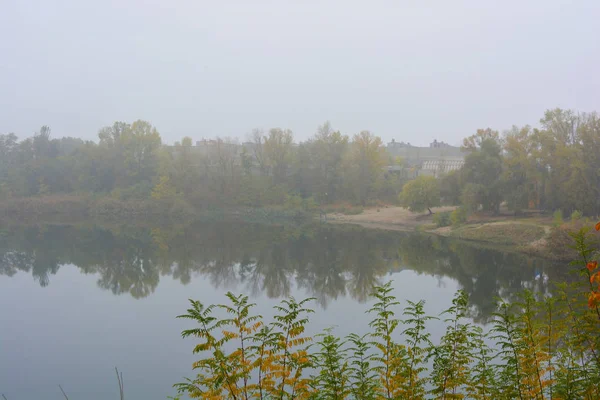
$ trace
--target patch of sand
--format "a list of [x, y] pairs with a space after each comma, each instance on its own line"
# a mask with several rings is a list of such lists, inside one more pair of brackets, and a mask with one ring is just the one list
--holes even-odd
[[[327, 219], [331, 222], [360, 224], [367, 227], [387, 229], [395, 229], [399, 230], [414, 229], [416, 226], [431, 223], [433, 216], [426, 213], [423, 214], [413, 213], [402, 207], [376, 207], [365, 209], [361, 214], [353, 215], [347, 215], [336, 213], [327, 215]], [[452, 211], [456, 207], [441, 207], [432, 209], [433, 213]]]
[[441, 236], [450, 236], [451, 234], [452, 228], [451, 226], [447, 226], [445, 227], [441, 227], [431, 231], [430, 232], [434, 233]]

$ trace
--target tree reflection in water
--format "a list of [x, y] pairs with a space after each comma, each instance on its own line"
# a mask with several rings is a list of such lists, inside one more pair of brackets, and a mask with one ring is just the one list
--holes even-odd
[[237, 223], [196, 223], [191, 225], [165, 228], [119, 227], [79, 227], [55, 225], [7, 228], [0, 237], [0, 275], [13, 276], [19, 271], [30, 273], [42, 287], [48, 285], [61, 266], [73, 264], [84, 274], [99, 274], [98, 286], [117, 295], [128, 293], [136, 299], [147, 297], [154, 292], [162, 276], [170, 276], [185, 285], [197, 276], [207, 278], [215, 287], [253, 294], [263, 293], [272, 298], [288, 296], [294, 286], [317, 298], [322, 307], [341, 296], [349, 296], [361, 302], [366, 300], [373, 285], [382, 282], [383, 275], [409, 269], [424, 274], [455, 279], [470, 295], [472, 317], [477, 321], [485, 321], [494, 309], [493, 297], [509, 298], [524, 287], [547, 293], [550, 284], [562, 270], [549, 262], [516, 254], [487, 249], [469, 243], [418, 234], [370, 230], [354, 226], [311, 225], [299, 226], [273, 226]]

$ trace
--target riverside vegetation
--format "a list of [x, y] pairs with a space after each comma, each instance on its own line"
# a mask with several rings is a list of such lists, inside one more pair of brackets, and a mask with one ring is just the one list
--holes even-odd
[[[345, 204], [352, 214], [358, 212], [366, 205], [398, 203], [419, 213], [439, 204], [462, 206], [453, 218], [457, 223], [464, 222], [468, 214], [479, 211], [496, 214], [503, 203], [514, 215], [530, 208], [550, 212], [561, 209], [567, 216], [576, 211], [592, 218], [600, 213], [600, 173], [595, 167], [600, 160], [600, 117], [595, 113], [577, 113], [571, 110], [553, 109], [546, 112], [540, 122], [540, 128], [514, 127], [502, 134], [492, 129], [481, 129], [464, 140], [465, 164], [460, 170], [449, 173], [439, 172], [436, 178], [419, 177], [415, 183], [410, 180], [419, 175], [418, 166], [390, 156], [380, 138], [366, 130], [350, 137], [334, 130], [328, 122], [319, 127], [315, 135], [304, 142], [295, 145], [292, 131], [286, 129], [254, 130], [247, 142], [240, 146], [235, 139], [217, 138], [199, 146], [192, 146], [192, 138], [186, 137], [172, 146], [165, 146], [157, 129], [146, 121], [117, 122], [98, 131], [99, 143], [73, 138], [52, 139], [50, 127], [44, 126], [33, 137], [20, 140], [13, 133], [0, 135], [0, 212], [5, 215], [73, 215], [123, 218], [131, 216], [159, 215], [187, 218], [200, 210], [272, 207], [287, 210], [313, 211], [318, 207], [335, 210], [336, 205]], [[397, 166], [395, 174], [383, 167]]]
[[[573, 264], [584, 284], [559, 284], [555, 295], [541, 298], [531, 291], [524, 291], [514, 303], [499, 298], [490, 331], [486, 331], [466, 319], [469, 310], [467, 294], [462, 290], [457, 293], [450, 307], [438, 317], [426, 315], [423, 302], [407, 302], [403, 309], [392, 293], [391, 282], [374, 288], [376, 302], [368, 312], [373, 316], [368, 335], [351, 334], [341, 339], [329, 330], [310, 338], [306, 333], [311, 313], [310, 298], [298, 301], [294, 297], [281, 302], [272, 321], [268, 322], [252, 312], [253, 305], [246, 296], [227, 293], [228, 303], [208, 306], [192, 300], [186, 314], [180, 316], [197, 325], [183, 332], [184, 337], [191, 336], [199, 340], [193, 352], [204, 356], [192, 365], [197, 376], [175, 386], [180, 392], [193, 398], [218, 399], [559, 399], [598, 399], [600, 394], [600, 270], [589, 242], [588, 229], [582, 229], [572, 236], [579, 256]], [[446, 333], [434, 344], [427, 329], [428, 320], [440, 317], [446, 324]]]
[[380, 138], [365, 130], [351, 138], [336, 131], [327, 123], [320, 127], [314, 138], [295, 146], [292, 131], [276, 128], [263, 132], [255, 129], [250, 142], [242, 146], [236, 140], [218, 138], [193, 147], [191, 138], [186, 137], [172, 146], [163, 145], [158, 130], [145, 120], [131, 123], [117, 122], [99, 131], [99, 143], [73, 138], [52, 139], [47, 125], [32, 137], [19, 141], [15, 134], [0, 135], [0, 210], [5, 215], [74, 214], [124, 217], [131, 215], [163, 214], [169, 216], [192, 215], [196, 212], [209, 209], [235, 209], [271, 207], [287, 210], [313, 211], [317, 205], [342, 201], [363, 205], [376, 199], [394, 200], [401, 185], [395, 176], [382, 174], [382, 167], [389, 162]]

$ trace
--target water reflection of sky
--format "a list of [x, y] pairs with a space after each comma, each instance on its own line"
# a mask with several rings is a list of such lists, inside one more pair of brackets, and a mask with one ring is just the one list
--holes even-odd
[[[66, 266], [52, 279], [52, 285], [42, 289], [26, 274], [0, 279], [0, 300], [5, 306], [2, 312], [0, 336], [0, 387], [9, 398], [30, 399], [61, 399], [61, 394], [57, 385], [61, 384], [71, 398], [100, 399], [117, 398], [118, 392], [114, 371], [116, 365], [124, 373], [127, 398], [162, 399], [174, 393], [170, 385], [191, 374], [193, 339], [180, 339], [180, 331], [189, 326], [189, 322], [173, 318], [186, 310], [188, 297], [207, 303], [218, 302], [224, 299], [223, 291], [215, 288], [205, 279], [195, 279], [186, 287], [172, 279], [164, 279], [151, 297], [140, 300], [127, 296], [113, 296], [110, 292], [97, 290], [97, 275], [83, 275], [73, 266]], [[409, 271], [392, 274], [394, 290], [399, 299], [425, 299], [427, 312], [436, 314], [446, 308], [458, 286], [455, 280], [422, 275]], [[343, 335], [350, 332], [365, 333], [371, 317], [365, 312], [373, 302], [360, 304], [348, 296], [342, 296], [329, 302], [327, 309], [316, 307], [308, 330], [313, 333], [335, 325], [335, 332]], [[254, 294], [251, 299], [257, 303], [256, 312], [268, 319], [272, 316], [274, 301], [263, 294]], [[432, 321], [429, 325], [433, 338], [439, 337], [443, 329], [441, 321]], [[306, 297], [306, 290], [292, 288], [291, 294], [299, 299]]]
[[[524, 287], [545, 292], [556, 269], [538, 260], [478, 248], [471, 245], [416, 235], [368, 231], [355, 228], [339, 231], [330, 227], [296, 229], [200, 226], [176, 233], [152, 230], [117, 231], [44, 227], [12, 232], [0, 239], [0, 301], [4, 306], [0, 314], [0, 390], [10, 399], [62, 399], [58, 384], [63, 386], [70, 398], [93, 399], [117, 398], [118, 390], [114, 372], [115, 365], [124, 373], [127, 398], [162, 399], [174, 394], [171, 385], [191, 373], [193, 339], [180, 339], [180, 331], [190, 327], [189, 321], [175, 319], [176, 315], [184, 313], [190, 297], [207, 304], [224, 302], [226, 290], [248, 294], [257, 305], [255, 312], [270, 320], [274, 306], [284, 294], [298, 298], [317, 297], [308, 333], [314, 333], [333, 326], [337, 334], [366, 333], [371, 316], [365, 313], [373, 303], [365, 293], [372, 283], [393, 280], [394, 294], [402, 302], [424, 300], [427, 314], [437, 315], [449, 306], [456, 291], [463, 287], [471, 297], [472, 314], [478, 322], [484, 322], [493, 308], [493, 296], [509, 297]], [[434, 342], [443, 334], [443, 321], [430, 321], [428, 327]]]

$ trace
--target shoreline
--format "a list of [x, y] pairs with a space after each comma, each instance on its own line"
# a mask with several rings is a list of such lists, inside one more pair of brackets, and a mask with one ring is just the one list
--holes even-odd
[[241, 220], [247, 222], [267, 222], [311, 220], [311, 213], [300, 209], [289, 209], [282, 207], [267, 206], [263, 207], [210, 207], [205, 208], [193, 207], [188, 203], [179, 199], [165, 200], [146, 199], [142, 200], [119, 200], [108, 196], [98, 197], [82, 195], [57, 195], [51, 196], [13, 198], [0, 202], [0, 221], [7, 223], [66, 222], [75, 223], [91, 220], [109, 222], [128, 222], [132, 223], [152, 221], [159, 224], [178, 223], [200, 220]]
[[[548, 243], [552, 229], [552, 221], [550, 216], [528, 216], [516, 217], [512, 215], [488, 216], [477, 216], [458, 226], [437, 227], [433, 222], [433, 215], [421, 214], [414, 214], [400, 207], [388, 206], [365, 209], [363, 213], [355, 215], [347, 215], [336, 213], [328, 214], [326, 222], [339, 225], [348, 224], [356, 225], [369, 229], [375, 229], [406, 232], [417, 232], [472, 242], [481, 245], [491, 246], [500, 250], [514, 252], [543, 258], [552, 261], [561, 261], [571, 258], [566, 254], [562, 256], [557, 256], [557, 251], [551, 252]], [[431, 210], [435, 213], [451, 211], [457, 207], [440, 207]]]
[[151, 221], [159, 225], [178, 224], [193, 221], [218, 221], [222, 220], [263, 223], [298, 223], [310, 221], [318, 221], [338, 225], [348, 224], [370, 229], [405, 232], [417, 232], [473, 242], [482, 245], [491, 246], [500, 250], [530, 255], [554, 261], [572, 259], [570, 232], [577, 230], [590, 220], [573, 221], [554, 227], [552, 217], [533, 212], [520, 216], [508, 214], [494, 216], [484, 215], [471, 215], [467, 222], [455, 226], [437, 227], [432, 218], [437, 213], [453, 211], [457, 207], [440, 207], [431, 209], [434, 214], [414, 214], [401, 207], [385, 205], [354, 209], [345, 205], [330, 209], [329, 213], [321, 214], [316, 210], [311, 211], [278, 207], [244, 207], [197, 209], [186, 203], [148, 200], [143, 201], [127, 200], [117, 200], [109, 197], [73, 196], [65, 195], [12, 199], [0, 203], [0, 224], [7, 223], [25, 224], [30, 223], [81, 223], [85, 221], [135, 223]]

